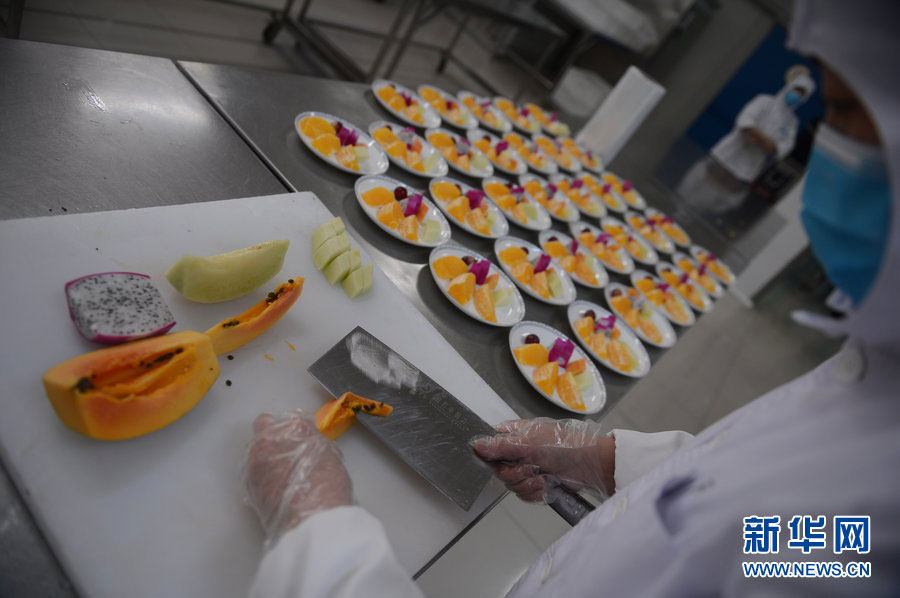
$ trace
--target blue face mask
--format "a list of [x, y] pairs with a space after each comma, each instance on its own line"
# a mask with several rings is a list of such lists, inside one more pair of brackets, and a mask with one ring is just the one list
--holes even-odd
[[801, 104], [803, 100], [803, 95], [795, 90], [789, 90], [784, 96], [784, 101], [787, 106], [792, 108], [797, 106]]
[[853, 140], [822, 123], [819, 128], [808, 166], [803, 196], [803, 209], [801, 215], [813, 252], [824, 268], [829, 279], [857, 305], [863, 300], [878, 272], [887, 239], [891, 208], [891, 192], [884, 161], [879, 148]]

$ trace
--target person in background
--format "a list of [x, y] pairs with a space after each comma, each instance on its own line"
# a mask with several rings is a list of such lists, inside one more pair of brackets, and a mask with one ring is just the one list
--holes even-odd
[[[568, 596], [899, 595], [900, 585], [900, 320], [897, 316], [900, 274], [900, 85], [891, 60], [900, 51], [900, 3], [890, 0], [848, 3], [835, 0], [797, 1], [790, 44], [821, 61], [827, 112], [812, 154], [804, 195], [803, 219], [812, 247], [834, 284], [854, 299], [854, 310], [829, 328], [848, 337], [840, 352], [811, 372], [757, 399], [694, 437], [682, 431], [647, 434], [619, 429], [605, 436], [597, 424], [573, 420], [521, 420], [500, 425], [498, 436], [474, 440], [473, 449], [522, 500], [547, 501], [563, 486], [607, 499], [543, 554], [509, 592], [513, 597]], [[378, 521], [352, 502], [350, 482], [335, 446], [318, 433], [308, 415], [260, 416], [247, 454], [246, 481], [249, 496], [267, 532], [268, 544], [253, 586], [253, 595], [272, 597], [319, 596], [419, 597], [420, 591], [396, 561]], [[827, 516], [829, 543], [833, 516], [870, 516], [868, 552], [832, 552], [832, 546], [808, 553], [786, 549], [788, 522], [796, 515]], [[871, 563], [871, 578], [747, 578], [741, 564], [755, 560]], [[780, 516], [780, 553], [748, 555], [747, 518]]]

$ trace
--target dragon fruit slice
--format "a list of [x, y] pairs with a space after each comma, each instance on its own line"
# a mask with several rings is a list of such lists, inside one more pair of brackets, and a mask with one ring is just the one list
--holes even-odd
[[148, 275], [126, 272], [107, 272], [84, 276], [65, 283], [65, 289], [70, 315], [78, 331], [85, 339], [102, 344], [117, 344], [140, 338], [163, 334], [175, 325], [174, 317], [157, 289], [152, 284]]

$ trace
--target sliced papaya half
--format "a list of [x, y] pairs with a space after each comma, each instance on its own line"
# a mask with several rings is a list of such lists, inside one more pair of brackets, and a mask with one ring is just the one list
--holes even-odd
[[369, 399], [347, 391], [339, 397], [329, 401], [319, 409], [315, 417], [317, 429], [324, 435], [334, 441], [343, 434], [354, 422], [356, 414], [361, 411], [367, 414], [382, 417], [387, 417], [392, 413], [393, 407], [382, 402]]
[[254, 339], [267, 330], [285, 314], [302, 293], [304, 278], [298, 277], [290, 279], [268, 294], [263, 300], [244, 312], [234, 317], [225, 319], [206, 331], [206, 335], [211, 339], [214, 351], [218, 355], [233, 351]]

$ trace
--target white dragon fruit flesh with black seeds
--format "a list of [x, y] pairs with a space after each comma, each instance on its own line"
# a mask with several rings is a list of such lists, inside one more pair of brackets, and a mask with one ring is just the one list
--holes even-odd
[[88, 275], [68, 282], [65, 289], [70, 315], [79, 333], [87, 340], [103, 344], [117, 344], [140, 338], [163, 334], [175, 325], [174, 317], [157, 289], [150, 283], [150, 277], [142, 274], [125, 272], [108, 272]]

